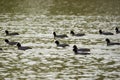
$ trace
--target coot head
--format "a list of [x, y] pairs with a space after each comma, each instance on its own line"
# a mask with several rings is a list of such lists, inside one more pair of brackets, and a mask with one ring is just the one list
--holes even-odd
[[75, 45], [72, 47], [75, 49], [77, 49], [77, 46]]
[[59, 45], [59, 41], [55, 41], [56, 44]]
[[75, 33], [72, 31], [70, 31], [70, 34], [74, 35]]
[[102, 34], [102, 30], [99, 30], [99, 33]]
[[115, 30], [118, 31], [118, 28], [116, 26]]
[[56, 36], [56, 34], [57, 33], [53, 32], [53, 35]]
[[5, 30], [5, 32], [8, 36], [9, 33], [8, 30]]
[[10, 41], [7, 39], [5, 39], [5, 42], [8, 43]]
[[110, 41], [107, 37], [106, 39], [106, 42], [109, 43], [110, 43]]
[[21, 47], [21, 44], [19, 43], [16, 44], [18, 45], [16, 46]]

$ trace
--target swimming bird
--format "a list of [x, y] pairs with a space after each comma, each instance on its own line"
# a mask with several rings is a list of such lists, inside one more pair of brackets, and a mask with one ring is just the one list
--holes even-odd
[[109, 32], [104, 32], [101, 30], [99, 30], [99, 33], [103, 35], [115, 35], [113, 33]]
[[74, 53], [77, 54], [85, 55], [89, 55], [90, 53], [89, 52], [79, 51], [77, 49], [73, 49]]
[[72, 36], [84, 36], [86, 34], [82, 33], [79, 33], [75, 34], [74, 31], [70, 31], [70, 34], [72, 34]]
[[115, 29], [117, 34], [120, 33], [120, 30], [116, 27]]
[[65, 34], [57, 35], [54, 31], [53, 34], [55, 39], [55, 37], [58, 38], [62, 38], [69, 37]]
[[106, 38], [107, 46], [114, 45], [120, 45], [120, 43], [115, 42], [111, 42], [108, 38]]
[[67, 44], [60, 44], [59, 41], [55, 41], [55, 42], [58, 48], [59, 47], [65, 47], [70, 45]]
[[19, 33], [15, 32], [11, 33], [10, 34], [8, 30], [5, 30], [6, 35], [8, 36], [19, 35]]
[[91, 51], [89, 50], [91, 49], [86, 48], [82, 48], [78, 49], [76, 45], [74, 45], [73, 48], [74, 49], [78, 51], [87, 52]]
[[31, 47], [23, 46], [22, 47], [20, 43], [17, 43], [17, 46], [19, 50], [24, 50], [33, 49]]
[[11, 42], [7, 39], [5, 39], [5, 42], [10, 45], [15, 45], [19, 42]]

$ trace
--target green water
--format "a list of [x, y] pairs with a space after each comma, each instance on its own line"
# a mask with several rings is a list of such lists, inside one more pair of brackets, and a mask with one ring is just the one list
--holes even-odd
[[41, 0], [17, 0], [19, 1], [15, 0], [1, 0], [0, 3], [0, 12], [3, 13], [24, 13], [35, 14], [39, 14], [56, 15], [94, 15], [92, 16], [99, 15], [119, 15], [120, 13], [120, 0], [73, 0], [75, 1], [71, 0], [60, 0], [62, 1], [56, 0], [45, 0], [47, 1]]
[[[105, 39], [108, 38], [112, 41], [116, 42], [120, 42], [120, 34], [116, 34], [114, 29], [116, 27], [120, 28], [120, 8], [119, 6], [120, 0], [45, 0], [1, 0], [0, 3], [0, 48], [4, 49], [0, 53], [0, 80], [120, 80], [120, 45], [110, 46], [106, 45]], [[79, 47], [87, 48], [91, 49], [91, 55], [83, 56], [85, 55], [75, 55], [72, 50], [73, 45], [77, 45]], [[25, 51], [18, 50], [16, 46], [11, 46], [5, 43], [3, 39], [8, 39], [11, 41], [15, 41], [19, 42], [24, 46], [29, 46], [33, 48]], [[54, 31], [58, 34], [62, 34], [64, 33], [68, 35], [68, 38], [62, 39], [54, 39], [52, 32]], [[64, 48], [58, 48], [54, 42], [55, 40], [59, 40], [62, 43], [66, 43], [71, 46]], [[76, 32], [85, 33], [86, 35], [82, 37], [75, 37], [70, 34], [70, 30], [74, 30]], [[115, 35], [108, 36], [100, 35], [98, 31], [102, 29], [105, 31], [113, 32]], [[15, 36], [6, 36], [4, 30], [8, 30], [11, 32], [17, 32], [21, 35]]]

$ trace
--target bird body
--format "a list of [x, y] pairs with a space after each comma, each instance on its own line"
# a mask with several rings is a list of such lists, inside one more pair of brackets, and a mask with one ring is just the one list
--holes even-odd
[[74, 45], [73, 48], [74, 53], [77, 54], [86, 55], [90, 54], [90, 49], [86, 48], [82, 48], [78, 49], [76, 45]]
[[103, 35], [115, 35], [113, 33], [109, 32], [104, 32], [101, 30], [99, 30], [99, 33]]
[[79, 51], [77, 49], [73, 49], [74, 53], [77, 54], [85, 55], [89, 55], [90, 53], [89, 52]]
[[70, 45], [66, 44], [60, 44], [59, 41], [55, 41], [55, 42], [58, 48], [59, 47], [66, 47]]
[[58, 38], [62, 38], [69, 37], [65, 34], [57, 35], [54, 31], [53, 34], [55, 39], [55, 37]]
[[120, 33], [120, 30], [116, 27], [115, 29], [117, 34]]
[[86, 35], [83, 33], [78, 33], [76, 34], [72, 31], [69, 33], [73, 35], [71, 36], [78, 36], [78, 37]]
[[5, 30], [6, 35], [9, 36], [19, 35], [20, 34], [16, 32], [10, 33], [8, 32], [10, 31]]
[[73, 49], [76, 49], [78, 51], [82, 51], [87, 52], [85, 51], [90, 51], [90, 49], [86, 48], [80, 48], [79, 50], [75, 44], [73, 47]]
[[19, 42], [11, 42], [7, 39], [5, 39], [5, 42], [10, 45], [15, 45]]
[[115, 42], [111, 42], [108, 38], [106, 39], [107, 45], [107, 46], [114, 45], [120, 45], [120, 43]]
[[22, 47], [20, 43], [17, 43], [17, 46], [19, 50], [24, 50], [33, 49], [31, 47], [23, 46]]

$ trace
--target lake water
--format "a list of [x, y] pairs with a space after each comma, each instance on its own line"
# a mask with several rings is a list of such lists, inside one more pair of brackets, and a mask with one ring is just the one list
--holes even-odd
[[[116, 42], [120, 42], [120, 34], [116, 34], [115, 31], [115, 27], [116, 27], [120, 28], [120, 16], [114, 16], [106, 15], [102, 16], [96, 15], [89, 16], [89, 15], [56, 15], [48, 14], [50, 15], [42, 14], [38, 14], [14, 13], [9, 12], [11, 13], [5, 12], [7, 13], [1, 13], [0, 16], [0, 46], [3, 50], [4, 51], [0, 51], [0, 80], [119, 80], [120, 78], [120, 45], [108, 46], [107, 47], [105, 39], [108, 38], [112, 41]], [[25, 51], [17, 50], [17, 46], [11, 46], [5, 43], [3, 39], [8, 39], [11, 41], [15, 41], [19, 42], [23, 45], [32, 47], [33, 48]], [[73, 45], [77, 45], [80, 48], [90, 48], [91, 50], [91, 54], [89, 55], [75, 55], [73, 51], [72, 52], [73, 46]], [[55, 43], [54, 43], [56, 39], [62, 43], [66, 43], [70, 45], [70, 46], [65, 48], [61, 48], [57, 47]], [[57, 34], [67, 34], [69, 38], [60, 39], [56, 38], [55, 40], [53, 34], [54, 30]], [[86, 35], [82, 37], [73, 37], [70, 33], [71, 30], [73, 30], [80, 33], [85, 33]], [[101, 29], [105, 31], [113, 32], [115, 34], [109, 36], [101, 35], [98, 33], [99, 29]], [[11, 32], [17, 32], [21, 35], [13, 36], [6, 36], [5, 34], [5, 30], [9, 30]]]

